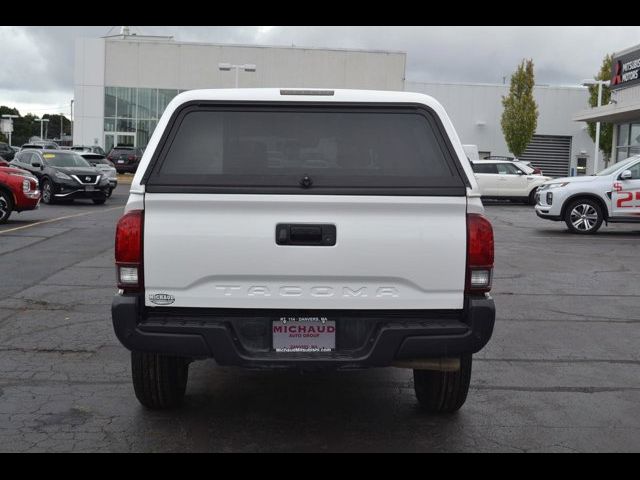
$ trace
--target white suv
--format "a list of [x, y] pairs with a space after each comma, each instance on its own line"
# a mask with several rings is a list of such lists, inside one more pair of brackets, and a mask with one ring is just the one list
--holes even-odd
[[117, 338], [131, 351], [133, 382], [138, 401], [151, 409], [177, 406], [185, 394], [189, 361], [213, 357], [217, 364], [251, 368], [340, 369], [395, 366], [413, 369], [417, 400], [428, 411], [453, 412], [465, 402], [470, 382], [472, 355], [484, 346], [492, 335], [496, 309], [490, 291], [494, 257], [492, 225], [485, 217], [473, 174], [457, 135], [443, 107], [431, 97], [415, 93], [346, 90], [236, 89], [188, 91], [175, 97], [164, 111], [132, 182], [126, 212], [117, 225], [115, 250], [119, 293], [113, 300], [112, 317]]
[[597, 232], [603, 222], [612, 223], [633, 223], [640, 222], [640, 154], [612, 165], [595, 175], [554, 179], [538, 188], [536, 214], [542, 218], [555, 221], [564, 221], [571, 232], [581, 234], [591, 234]]
[[534, 174], [532, 168], [520, 162], [492, 160], [480, 160], [471, 162], [482, 197], [492, 199], [507, 199], [526, 202], [531, 205], [535, 205], [535, 192], [539, 186], [552, 178]]

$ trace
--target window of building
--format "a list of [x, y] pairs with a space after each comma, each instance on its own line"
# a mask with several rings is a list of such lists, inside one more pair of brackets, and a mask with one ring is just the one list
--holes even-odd
[[136, 147], [146, 147], [160, 117], [169, 103], [180, 91], [175, 89], [136, 88], [124, 87], [105, 87], [105, 114], [104, 121], [105, 145], [113, 146], [116, 133], [134, 133]]
[[640, 154], [640, 123], [631, 123], [627, 124], [622, 124], [618, 125], [618, 131], [616, 153], [616, 161], [620, 161], [634, 155]]

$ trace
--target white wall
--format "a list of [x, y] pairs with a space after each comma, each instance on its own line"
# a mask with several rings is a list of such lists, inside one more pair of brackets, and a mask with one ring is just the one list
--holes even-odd
[[95, 39], [83, 38], [76, 40], [75, 46], [74, 85], [74, 120], [73, 143], [87, 145], [99, 144], [103, 144], [104, 100], [105, 50], [105, 39]]
[[[509, 85], [453, 84], [406, 82], [406, 90], [430, 95], [443, 104], [455, 127], [463, 144], [477, 144], [479, 151], [487, 151], [494, 155], [511, 155], [505, 142], [500, 123], [503, 108], [501, 100], [503, 95], [508, 95]], [[587, 173], [592, 172], [594, 145], [586, 130], [586, 123], [572, 121], [572, 115], [586, 107], [588, 98], [588, 90], [583, 87], [559, 87], [535, 86], [534, 96], [538, 105], [539, 115], [536, 133], [542, 135], [559, 135], [572, 137], [572, 158], [571, 167], [575, 167], [577, 156], [587, 156]], [[580, 155], [583, 150], [587, 155]]]
[[106, 57], [105, 86], [174, 88], [183, 90], [205, 88], [226, 88], [235, 86], [235, 71], [219, 71], [217, 63], [256, 64], [257, 72], [240, 72], [239, 87], [287, 87], [350, 88], [389, 90], [404, 90], [405, 53], [397, 53], [272, 47], [227, 46], [156, 41], [151, 42], [126, 39], [106, 39]]

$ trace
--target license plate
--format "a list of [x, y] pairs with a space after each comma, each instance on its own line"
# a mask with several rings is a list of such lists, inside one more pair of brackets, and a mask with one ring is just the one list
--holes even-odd
[[329, 352], [335, 350], [335, 338], [336, 326], [335, 321], [331, 321], [324, 317], [308, 317], [286, 316], [272, 322], [273, 349], [277, 352]]
[[125, 163], [125, 160], [118, 160], [117, 162], [118, 164], [122, 164]]
[[93, 186], [86, 186], [85, 189], [85, 191], [94, 191], [95, 189], [95, 187]]

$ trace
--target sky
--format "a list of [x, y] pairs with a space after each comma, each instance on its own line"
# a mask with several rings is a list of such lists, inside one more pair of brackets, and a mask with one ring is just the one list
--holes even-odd
[[[522, 58], [533, 58], [537, 83], [552, 85], [577, 85], [596, 74], [605, 54], [622, 50], [640, 43], [640, 27], [540, 26], [434, 26], [230, 26], [224, 27], [132, 26], [131, 31], [140, 35], [172, 35], [178, 41], [311, 47], [352, 48], [403, 51], [407, 53], [406, 81], [445, 82], [502, 83], [505, 76], [507, 80]], [[0, 104], [18, 108], [22, 115], [30, 112], [40, 116], [46, 113], [62, 113], [68, 116], [73, 92], [74, 39], [78, 37], [98, 37], [120, 33], [120, 26], [52, 27], [0, 26]]]

